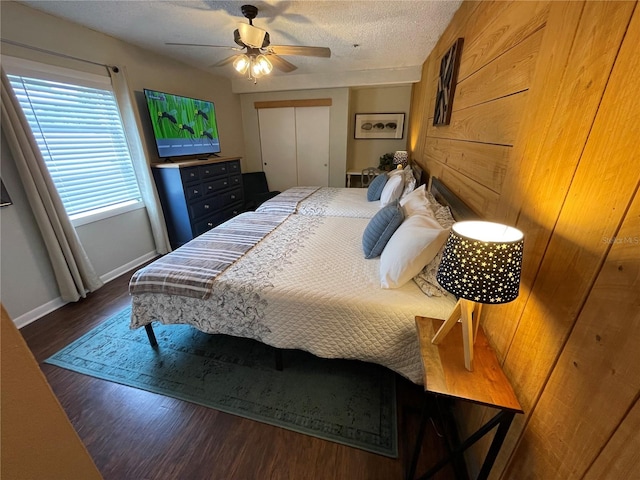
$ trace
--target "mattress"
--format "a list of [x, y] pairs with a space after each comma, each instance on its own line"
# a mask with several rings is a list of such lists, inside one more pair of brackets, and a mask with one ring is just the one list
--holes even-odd
[[[367, 188], [351, 188], [321, 187], [316, 189], [305, 198], [297, 199], [295, 204], [287, 211], [310, 216], [335, 216], [361, 218], [372, 218], [380, 209], [380, 201], [367, 201]], [[288, 190], [262, 204], [256, 211], [270, 213], [281, 212], [282, 198], [288, 194]]]
[[385, 366], [418, 384], [422, 383], [422, 370], [414, 319], [416, 315], [446, 319], [455, 305], [455, 298], [449, 295], [441, 297], [427, 297], [412, 280], [399, 289], [385, 290], [380, 287], [379, 272], [379, 259], [364, 259], [361, 246], [362, 234], [369, 219], [335, 216], [290, 215], [284, 222], [238, 260], [216, 277], [211, 295], [206, 299], [160, 293], [133, 294], [131, 328], [137, 328], [156, 321], [166, 324], [187, 323], [207, 333], [219, 333], [255, 339], [278, 348], [306, 350], [320, 357], [354, 359], [376, 363]]

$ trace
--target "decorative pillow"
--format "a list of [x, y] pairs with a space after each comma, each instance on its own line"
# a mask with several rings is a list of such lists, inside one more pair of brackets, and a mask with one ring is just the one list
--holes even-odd
[[399, 288], [416, 276], [434, 257], [445, 242], [449, 233], [447, 229], [442, 229], [435, 219], [426, 215], [417, 214], [407, 218], [392, 236], [382, 253], [380, 263], [381, 288]]
[[374, 258], [380, 256], [387, 243], [403, 221], [404, 215], [402, 208], [395, 202], [380, 209], [369, 222], [363, 234], [362, 243], [364, 253], [366, 259]]
[[[441, 296], [446, 294], [446, 290], [440, 286], [436, 278], [437, 271], [442, 258], [443, 253], [446, 241], [435, 256], [414, 279], [416, 283], [425, 294], [429, 296]], [[436, 219], [442, 228], [449, 229], [455, 223], [455, 219], [453, 218], [449, 207], [441, 205], [436, 202], [431, 206]]]
[[400, 199], [399, 204], [404, 209], [405, 218], [415, 214], [423, 214], [435, 218], [435, 211], [429, 206], [428, 201], [425, 195], [426, 192], [424, 184], [414, 190], [408, 195], [405, 197]]
[[394, 175], [389, 177], [381, 193], [380, 199], [381, 207], [383, 207], [399, 199], [399, 198], [403, 191], [404, 187], [404, 180], [403, 175]]
[[400, 198], [404, 198], [408, 196], [412, 192], [413, 192], [416, 186], [416, 180], [411, 169], [404, 168], [404, 188]]
[[371, 182], [367, 190], [367, 201], [375, 201], [379, 200], [383, 189], [389, 177], [384, 174], [375, 177]]

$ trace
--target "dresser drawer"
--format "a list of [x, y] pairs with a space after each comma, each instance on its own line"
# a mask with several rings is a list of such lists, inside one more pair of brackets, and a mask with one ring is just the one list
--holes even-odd
[[194, 184], [185, 187], [185, 192], [187, 199], [191, 201], [191, 200], [198, 199], [203, 196], [205, 191], [204, 186], [199, 183]]
[[228, 167], [228, 171], [230, 175], [237, 174], [241, 173], [240, 162], [239, 160], [235, 160], [233, 161], [227, 162]]
[[218, 225], [224, 221], [225, 217], [224, 213], [222, 212], [211, 216], [194, 224], [193, 228], [195, 237], [204, 233]]
[[219, 179], [206, 182], [203, 185], [204, 192], [208, 195], [209, 194], [223, 190], [227, 190], [230, 185], [230, 180], [226, 177], [224, 177]]
[[242, 189], [240, 188], [236, 188], [232, 190], [221, 194], [217, 196], [220, 200], [220, 206], [225, 207], [237, 203], [241, 202], [243, 200]]
[[188, 183], [196, 181], [200, 179], [199, 167], [195, 166], [193, 167], [181, 168], [180, 173], [183, 183]]
[[240, 174], [234, 174], [236, 175], [231, 175], [229, 178], [229, 184], [233, 187], [241, 186], [242, 184], [242, 175]]
[[219, 196], [214, 196], [205, 200], [198, 202], [189, 205], [189, 215], [191, 219], [197, 219], [206, 216], [211, 215], [218, 212], [224, 204]]
[[228, 174], [229, 170], [228, 162], [224, 162], [222, 163], [212, 164], [201, 166], [199, 168], [201, 177], [204, 179], [217, 176], [226, 175]]

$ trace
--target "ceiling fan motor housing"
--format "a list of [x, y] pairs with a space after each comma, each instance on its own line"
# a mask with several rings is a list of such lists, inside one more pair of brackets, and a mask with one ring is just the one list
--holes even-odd
[[242, 47], [267, 48], [270, 44], [270, 40], [269, 33], [263, 30], [247, 24], [240, 23], [234, 33], [234, 39], [235, 43]]

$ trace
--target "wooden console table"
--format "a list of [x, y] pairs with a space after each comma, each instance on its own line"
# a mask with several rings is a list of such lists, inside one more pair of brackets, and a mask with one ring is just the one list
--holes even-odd
[[[415, 318], [420, 347], [424, 374], [424, 389], [426, 394], [434, 395], [437, 403], [440, 396], [475, 403], [500, 410], [495, 416], [473, 434], [458, 445], [451, 446], [449, 455], [429, 469], [420, 479], [430, 478], [443, 467], [462, 454], [468, 448], [497, 426], [497, 430], [477, 479], [486, 479], [498, 454], [515, 414], [523, 412], [511, 385], [504, 373], [493, 350], [489, 344], [481, 327], [478, 328], [474, 351], [474, 371], [470, 372], [464, 367], [464, 358], [461, 325], [457, 324], [443, 341], [438, 345], [431, 344], [431, 339], [444, 321], [420, 316]], [[429, 415], [428, 409], [424, 408], [418, 435], [407, 478], [413, 480]]]

